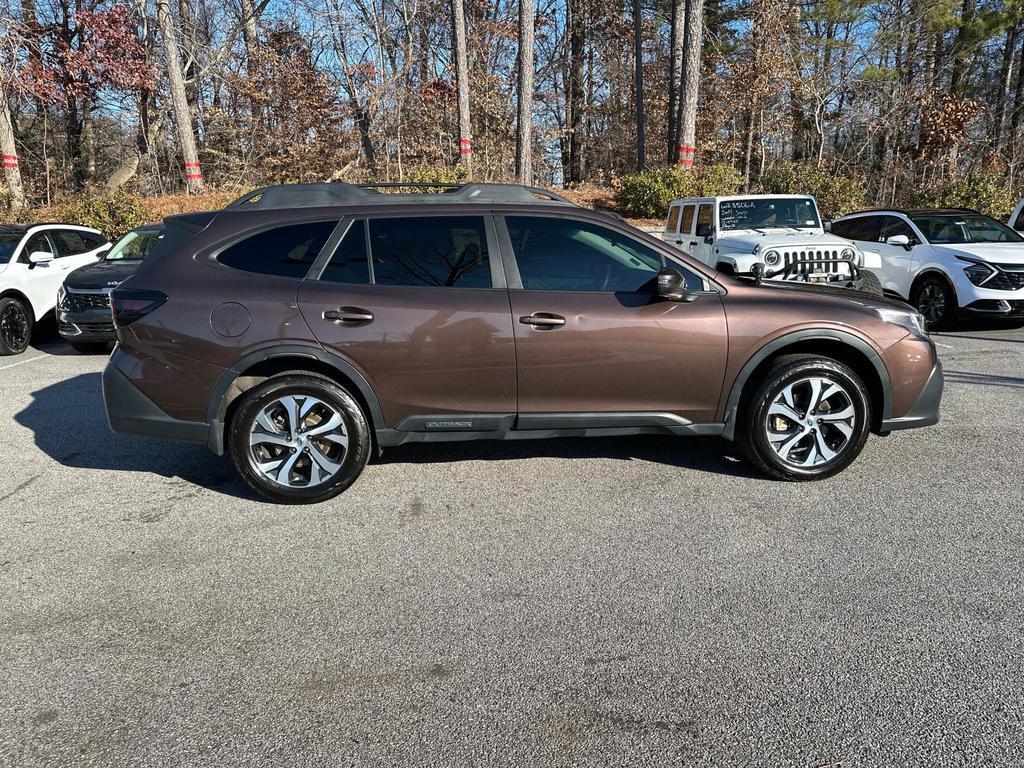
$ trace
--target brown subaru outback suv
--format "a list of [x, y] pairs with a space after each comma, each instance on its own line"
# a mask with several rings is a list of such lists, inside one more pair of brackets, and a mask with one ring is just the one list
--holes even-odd
[[315, 502], [337, 495], [357, 478], [373, 451], [409, 442], [651, 434], [724, 437], [736, 441], [752, 463], [775, 479], [806, 480], [831, 476], [855, 460], [869, 434], [936, 424], [943, 382], [940, 364], [919, 316], [906, 305], [844, 289], [745, 282], [717, 273], [611, 215], [579, 208], [550, 193], [516, 186], [473, 184], [443, 191], [404, 193], [339, 184], [269, 186], [219, 211], [166, 218], [165, 237], [149, 259], [111, 294], [118, 341], [102, 379], [109, 424], [117, 432], [205, 443], [218, 455], [228, 451], [242, 477], [264, 496], [279, 502]]

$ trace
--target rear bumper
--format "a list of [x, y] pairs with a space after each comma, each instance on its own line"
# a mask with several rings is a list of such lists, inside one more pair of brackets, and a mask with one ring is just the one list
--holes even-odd
[[937, 360], [922, 390], [912, 408], [904, 416], [884, 420], [881, 425], [881, 432], [885, 432], [930, 426], [938, 423], [940, 416], [939, 412], [944, 383], [943, 373], [941, 363]]
[[108, 422], [113, 431], [120, 434], [182, 442], [205, 444], [219, 455], [223, 453], [221, 432], [210, 423], [176, 419], [168, 415], [134, 385], [115, 365], [108, 363], [102, 375], [102, 390]]

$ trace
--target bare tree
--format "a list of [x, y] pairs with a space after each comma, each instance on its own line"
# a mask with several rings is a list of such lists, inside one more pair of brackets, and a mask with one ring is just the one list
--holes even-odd
[[472, 135], [470, 113], [469, 84], [469, 70], [464, 0], [451, 0], [452, 10], [454, 54], [457, 84], [457, 102], [459, 133], [460, 161], [465, 164], [470, 177], [473, 171], [472, 156]]
[[197, 145], [189, 108], [178, 45], [174, 20], [169, 5], [169, 0], [155, 0], [157, 18], [164, 44], [168, 79], [172, 106], [180, 150], [183, 158], [184, 172], [187, 190], [191, 193], [201, 192], [204, 187], [198, 156]]
[[636, 135], [636, 170], [641, 173], [646, 167], [645, 147], [646, 143], [645, 128], [644, 84], [643, 61], [643, 24], [640, 0], [633, 0], [632, 15], [634, 38], [634, 60]]
[[684, 50], [682, 69], [681, 88], [679, 99], [679, 140], [677, 163], [685, 167], [692, 167], [695, 155], [697, 105], [700, 87], [704, 23], [704, 0], [687, 0], [686, 7]]
[[10, 200], [10, 207], [14, 210], [22, 210], [26, 205], [26, 198], [19, 165], [10, 108], [7, 93], [8, 84], [0, 80], [0, 151], [2, 158], [5, 178], [8, 188]]
[[566, 182], [575, 183], [583, 182], [583, 119], [585, 96], [584, 82], [585, 64], [585, 21], [583, 11], [583, 0], [568, 0], [567, 9], [566, 31], [568, 38], [566, 76], [567, 103], [566, 105], [567, 117], [565, 122], [568, 130], [568, 144]]
[[526, 185], [533, 185], [532, 156], [532, 120], [533, 98], [534, 56], [534, 7], [533, 0], [519, 0], [519, 54], [516, 174], [519, 183]]
[[667, 138], [668, 136], [667, 158], [669, 162], [676, 162], [678, 157], [679, 136], [678, 125], [678, 102], [682, 72], [683, 47], [685, 30], [685, 0], [673, 0], [670, 23], [670, 48], [668, 81]]

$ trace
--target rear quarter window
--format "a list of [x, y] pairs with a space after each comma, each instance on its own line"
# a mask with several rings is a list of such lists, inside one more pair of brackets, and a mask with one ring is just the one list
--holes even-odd
[[220, 251], [216, 256], [217, 262], [234, 269], [264, 275], [302, 279], [306, 275], [336, 226], [337, 221], [321, 221], [282, 226], [266, 230], [247, 237]]

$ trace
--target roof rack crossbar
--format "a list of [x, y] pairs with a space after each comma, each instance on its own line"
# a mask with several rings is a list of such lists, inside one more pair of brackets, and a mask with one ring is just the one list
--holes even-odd
[[[340, 182], [315, 184], [292, 184], [268, 186], [250, 192], [227, 205], [227, 209], [261, 210], [287, 208], [322, 207], [345, 205], [405, 204], [409, 203], [442, 204], [457, 202], [492, 204], [538, 204], [576, 206], [569, 200], [548, 190], [511, 184], [483, 183], [468, 183], [459, 185], [440, 183], [408, 183], [392, 182], [377, 184], [356, 185]], [[419, 191], [406, 193], [380, 191], [407, 188]]]

